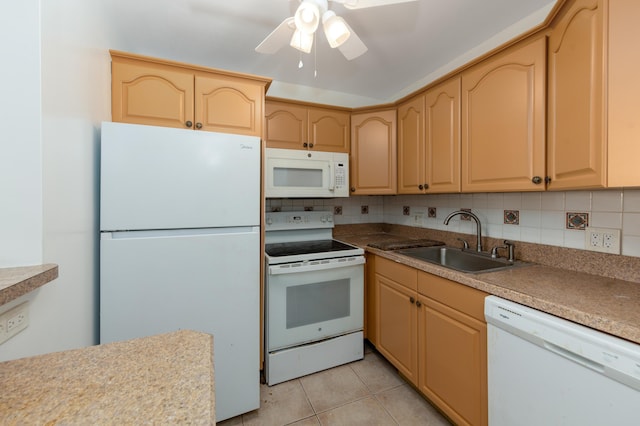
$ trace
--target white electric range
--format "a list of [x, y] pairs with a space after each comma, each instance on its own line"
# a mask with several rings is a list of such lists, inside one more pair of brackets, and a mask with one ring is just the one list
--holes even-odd
[[308, 211], [266, 213], [265, 220], [265, 377], [268, 386], [363, 358], [364, 264], [364, 249], [332, 239], [333, 216], [330, 212]]

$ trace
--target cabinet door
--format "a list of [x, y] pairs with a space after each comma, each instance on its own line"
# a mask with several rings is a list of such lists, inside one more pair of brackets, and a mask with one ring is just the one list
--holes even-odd
[[398, 193], [403, 194], [417, 194], [424, 193], [424, 186], [426, 178], [424, 168], [424, 146], [425, 136], [424, 132], [425, 112], [425, 99], [424, 95], [420, 95], [399, 106], [398, 111]]
[[544, 185], [532, 183], [542, 181], [545, 175], [545, 109], [546, 41], [544, 36], [519, 44], [496, 56], [480, 63], [462, 74], [462, 191], [468, 192], [499, 191], [525, 191], [544, 190]]
[[425, 95], [425, 155], [426, 189], [427, 193], [460, 192], [460, 77], [455, 77], [427, 91]]
[[391, 110], [372, 113], [358, 114], [351, 115], [351, 164], [350, 168], [351, 176], [350, 180], [352, 193], [356, 195], [379, 195], [396, 193], [396, 110]]
[[342, 152], [349, 153], [350, 145], [350, 116], [349, 112], [318, 108], [308, 108], [308, 138], [311, 149], [321, 151]]
[[195, 113], [196, 129], [254, 136], [262, 136], [263, 103], [264, 89], [262, 85], [222, 76], [195, 75]]
[[112, 67], [112, 121], [119, 122], [180, 128], [189, 128], [188, 122], [194, 123], [194, 78], [192, 73], [157, 65], [148, 64], [142, 65], [117, 58], [113, 58]]
[[417, 350], [417, 315], [418, 311], [415, 305], [417, 293], [379, 274], [376, 274], [377, 304], [377, 343], [376, 347], [408, 380], [417, 385], [418, 381], [417, 373], [418, 369]]
[[421, 304], [418, 322], [420, 365], [419, 389], [442, 409], [457, 425], [487, 425], [486, 336], [486, 324], [434, 300], [421, 296], [419, 300]]
[[549, 189], [571, 189], [606, 186], [606, 162], [604, 128], [605, 112], [603, 100], [603, 0], [579, 0], [563, 10], [554, 23], [549, 39], [548, 140], [548, 172], [551, 179]]
[[273, 148], [296, 149], [304, 149], [303, 143], [308, 142], [307, 135], [307, 108], [297, 105], [271, 101], [265, 102], [265, 138], [266, 146]]

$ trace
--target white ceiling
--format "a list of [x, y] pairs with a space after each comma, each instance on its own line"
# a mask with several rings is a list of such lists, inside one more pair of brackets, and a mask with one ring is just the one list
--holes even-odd
[[294, 12], [299, 0], [104, 0], [103, 5], [105, 14], [118, 42], [114, 49], [268, 77], [274, 80], [269, 95], [354, 107], [394, 101], [471, 59], [542, 22], [556, 0], [419, 0], [412, 2], [350, 11], [339, 4], [330, 2], [329, 7], [346, 20], [368, 48], [368, 53], [348, 62], [337, 49], [331, 49], [322, 34], [317, 39], [316, 50], [302, 56], [304, 66], [299, 70], [300, 53], [287, 45], [274, 55], [258, 54], [254, 49], [271, 31]]

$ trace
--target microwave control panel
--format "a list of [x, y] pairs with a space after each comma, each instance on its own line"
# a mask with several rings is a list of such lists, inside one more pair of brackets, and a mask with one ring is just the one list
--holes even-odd
[[337, 162], [335, 165], [335, 185], [336, 189], [341, 189], [346, 187], [347, 183], [347, 172], [345, 163]]

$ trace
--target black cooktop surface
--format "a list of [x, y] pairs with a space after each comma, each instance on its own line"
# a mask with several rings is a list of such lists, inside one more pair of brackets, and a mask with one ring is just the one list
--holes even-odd
[[356, 249], [357, 248], [334, 240], [315, 240], [311, 241], [292, 242], [280, 243], [265, 244], [265, 253], [271, 257], [276, 257], [307, 254], [318, 253], [333, 252]]

